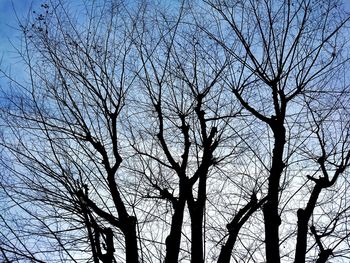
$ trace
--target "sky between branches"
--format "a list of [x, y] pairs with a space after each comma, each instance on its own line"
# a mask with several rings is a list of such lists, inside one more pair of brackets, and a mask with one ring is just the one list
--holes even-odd
[[[0, 0], [0, 67], [7, 72], [9, 72], [18, 79], [25, 78], [24, 68], [18, 55], [15, 48], [20, 48], [20, 40], [21, 32], [19, 29], [19, 24], [18, 19], [22, 20], [27, 17], [31, 9], [37, 9], [42, 4], [46, 2], [43, 0]], [[346, 11], [350, 13], [350, 0], [343, 0]], [[7, 84], [5, 80], [0, 78], [0, 88], [4, 88]], [[178, 0], [168, 0], [171, 1], [180, 1]]]

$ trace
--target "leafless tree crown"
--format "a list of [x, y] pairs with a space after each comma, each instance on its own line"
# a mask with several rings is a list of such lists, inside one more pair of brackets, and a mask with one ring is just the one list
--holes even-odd
[[185, 262], [270, 262], [348, 262], [350, 255], [349, 167], [350, 163], [349, 28], [350, 16], [341, 2], [330, 0], [280, 0], [126, 1], [118, 0], [75, 1], [51, 0], [30, 10], [26, 19], [18, 19], [22, 42], [15, 46], [23, 64], [23, 72], [12, 73], [3, 64], [0, 71], [7, 84], [1, 87], [0, 121], [1, 125], [0, 226], [0, 258], [2, 262], [164, 262], [168, 263]]

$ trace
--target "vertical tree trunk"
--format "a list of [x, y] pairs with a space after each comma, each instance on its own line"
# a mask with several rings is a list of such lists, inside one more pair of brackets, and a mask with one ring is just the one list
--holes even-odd
[[281, 223], [280, 218], [278, 214], [278, 203], [275, 201], [276, 197], [275, 198], [276, 193], [272, 192], [272, 194], [268, 195], [272, 198], [264, 205], [263, 209], [264, 219], [265, 231], [266, 263], [280, 263], [279, 242], [279, 227]]
[[307, 242], [308, 222], [309, 221], [305, 218], [305, 214], [304, 210], [300, 209], [299, 209], [297, 214], [298, 218], [298, 224], [297, 222], [298, 227], [297, 232], [297, 240], [295, 256], [295, 263], [305, 263], [306, 252]]
[[189, 207], [191, 222], [191, 262], [194, 263], [204, 263], [203, 238], [203, 230], [204, 208], [204, 204], [198, 200], [195, 202], [192, 196], [192, 201], [189, 201]]
[[199, 169], [197, 172], [199, 175], [198, 193], [197, 200], [195, 202], [192, 192], [189, 194], [188, 201], [188, 206], [190, 214], [191, 220], [191, 263], [204, 263], [204, 251], [203, 244], [204, 246], [203, 237], [203, 229], [204, 213], [206, 198], [206, 190], [207, 177], [209, 166], [211, 162], [212, 154], [210, 153], [208, 158], [205, 162]]
[[180, 249], [181, 237], [181, 232], [182, 228], [184, 211], [186, 200], [187, 199], [183, 197], [185, 196], [180, 196], [180, 197], [177, 204], [176, 205], [174, 213], [172, 217], [171, 228], [170, 233], [166, 239], [166, 252], [165, 263], [177, 263]]
[[285, 141], [285, 129], [283, 123], [277, 123], [270, 124], [274, 134], [275, 141], [272, 158], [272, 164], [268, 181], [268, 192], [267, 201], [263, 208], [265, 231], [266, 261], [268, 263], [280, 263], [279, 240], [279, 227], [281, 223], [281, 220], [278, 212], [280, 179], [285, 165], [283, 162], [283, 156]]
[[203, 250], [203, 223], [204, 209], [201, 204], [199, 204], [196, 202], [190, 210], [191, 222], [191, 262], [194, 263], [203, 263], [204, 261]]
[[[305, 209], [299, 209], [297, 213], [298, 221], [297, 237], [297, 241], [295, 255], [295, 263], [303, 263], [305, 262], [307, 246], [308, 223], [315, 207], [317, 200], [322, 189], [321, 182], [322, 181], [318, 181], [315, 186], [311, 194], [307, 205]], [[320, 180], [322, 179], [317, 179]]]
[[128, 217], [128, 222], [126, 222], [126, 227], [124, 233], [125, 237], [126, 255], [126, 263], [138, 263], [138, 248], [137, 244], [136, 225], [136, 221], [135, 217], [131, 216]]

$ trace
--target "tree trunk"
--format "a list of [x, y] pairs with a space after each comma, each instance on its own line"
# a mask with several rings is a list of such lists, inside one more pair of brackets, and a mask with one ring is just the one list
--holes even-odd
[[279, 194], [280, 178], [283, 171], [285, 165], [283, 162], [283, 156], [285, 141], [285, 129], [282, 123], [275, 123], [271, 125], [274, 135], [275, 141], [272, 158], [272, 164], [268, 181], [268, 192], [267, 201], [263, 208], [265, 231], [266, 263], [280, 263], [279, 242], [279, 228], [281, 221], [278, 210], [279, 199]]
[[305, 214], [304, 210], [300, 209], [299, 209], [297, 214], [298, 218], [297, 240], [295, 256], [295, 263], [305, 263], [306, 252], [307, 242], [308, 222], [308, 219], [305, 218]]
[[138, 263], [138, 248], [137, 244], [136, 225], [136, 221], [135, 217], [129, 215], [129, 219], [127, 223], [126, 221], [126, 227], [124, 233], [125, 237], [126, 255], [126, 263]]
[[315, 186], [311, 194], [307, 205], [305, 209], [299, 209], [297, 213], [298, 220], [297, 239], [296, 249], [295, 256], [295, 263], [303, 263], [305, 262], [307, 246], [308, 223], [315, 207], [317, 200], [322, 189], [321, 182], [322, 181], [318, 181]]
[[201, 166], [197, 172], [199, 173], [198, 196], [195, 202], [192, 192], [189, 194], [188, 201], [188, 206], [190, 214], [191, 220], [191, 263], [204, 263], [203, 234], [203, 229], [204, 213], [206, 198], [206, 190], [207, 176], [210, 162], [212, 157], [211, 152], [205, 164]]
[[320, 252], [319, 257], [316, 262], [317, 263], [326, 263], [329, 257], [333, 254], [331, 249], [326, 249], [328, 250], [324, 250]]
[[230, 261], [232, 251], [238, 235], [239, 231], [239, 229], [233, 229], [229, 234], [229, 236], [225, 244], [222, 248], [218, 259], [217, 263], [229, 263]]
[[191, 217], [191, 262], [194, 263], [202, 263], [204, 262], [203, 251], [203, 210], [204, 210], [201, 204], [196, 203], [191, 209], [190, 215]]
[[171, 228], [170, 233], [166, 239], [166, 252], [165, 263], [177, 263], [180, 249], [181, 237], [181, 233], [183, 221], [183, 217], [186, 200], [182, 195], [177, 202], [174, 213], [172, 217]]

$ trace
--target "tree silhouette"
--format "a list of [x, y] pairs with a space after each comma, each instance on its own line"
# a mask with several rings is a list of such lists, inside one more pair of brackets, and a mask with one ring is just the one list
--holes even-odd
[[348, 60], [348, 16], [338, 1], [324, 0], [232, 1], [220, 0], [165, 2], [97, 1], [72, 4], [62, 1], [52, 0], [31, 11], [27, 19], [20, 22], [23, 43], [17, 49], [29, 75], [25, 83], [2, 69], [2, 75], [7, 78], [10, 87], [4, 87], [1, 105], [1, 172], [0, 258], [6, 262], [164, 262], [325, 262], [334, 257], [343, 263], [349, 256], [349, 212], [347, 188], [350, 159]]

